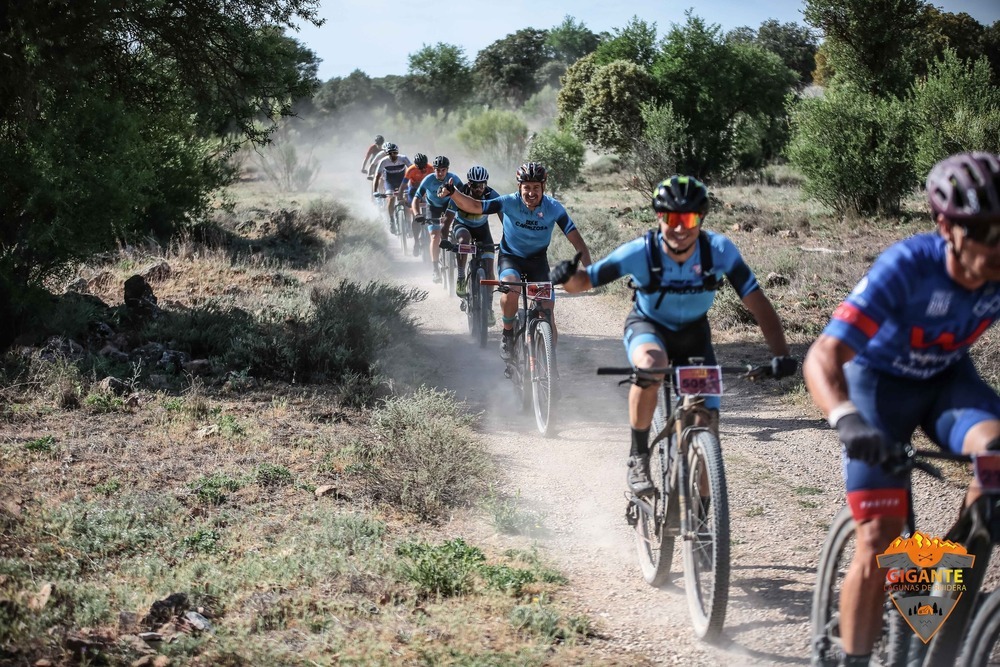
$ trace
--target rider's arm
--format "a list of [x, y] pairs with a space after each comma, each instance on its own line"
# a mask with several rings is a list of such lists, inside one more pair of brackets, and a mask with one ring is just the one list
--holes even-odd
[[742, 298], [742, 302], [753, 315], [771, 351], [773, 356], [789, 356], [789, 351], [781, 322], [770, 301], [760, 289], [756, 289], [747, 294]]
[[586, 269], [578, 269], [574, 275], [565, 283], [563, 284], [563, 288], [570, 293], [575, 293], [584, 291], [592, 288], [592, 285]]
[[450, 208], [444, 212], [441, 219], [442, 223], [441, 238], [448, 239], [449, 232], [456, 215], [454, 211]]
[[469, 196], [456, 189], [450, 196], [451, 200], [459, 210], [469, 213], [479, 215], [493, 213], [499, 213], [502, 208], [487, 210], [487, 202], [495, 201], [497, 200], [479, 200]]
[[574, 229], [566, 234], [566, 238], [573, 246], [576, 251], [581, 254], [581, 263], [583, 267], [588, 267], [593, 263], [587, 246], [581, 235], [577, 229]]
[[645, 258], [644, 241], [640, 238], [621, 245], [604, 258], [586, 267], [578, 268], [577, 272], [564, 285], [565, 291], [573, 293], [582, 291], [610, 283], [626, 275], [631, 275], [642, 284], [649, 280], [648, 269]]
[[414, 216], [420, 215], [419, 208], [420, 204], [423, 202], [423, 198], [421, 194], [422, 190], [418, 188], [414, 193], [414, 196], [411, 203], [411, 211]]
[[825, 416], [829, 418], [831, 411], [849, 401], [848, 385], [843, 369], [843, 365], [855, 357], [855, 351], [843, 341], [828, 334], [821, 334], [810, 348], [803, 363], [803, 373], [806, 385], [813, 400]]

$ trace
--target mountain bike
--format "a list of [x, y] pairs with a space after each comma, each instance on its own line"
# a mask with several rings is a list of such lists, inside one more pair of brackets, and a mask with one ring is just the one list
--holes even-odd
[[[388, 213], [389, 227], [391, 234], [399, 237], [402, 250], [405, 254], [407, 246], [407, 237], [410, 231], [406, 222], [406, 209], [405, 204], [401, 203], [398, 197], [392, 211]], [[378, 203], [380, 209], [385, 210], [389, 196], [387, 193], [379, 192], [372, 195]]]
[[[452, 295], [455, 285], [455, 276], [457, 268], [457, 263], [455, 253], [440, 250], [438, 256], [438, 269], [442, 279], [442, 285], [447, 295]], [[448, 240], [454, 242], [454, 237], [450, 231]], [[440, 219], [436, 219], [435, 222], [440, 225]]]
[[451, 251], [457, 255], [465, 255], [469, 257], [467, 268], [467, 296], [462, 298], [460, 308], [467, 316], [469, 331], [474, 340], [478, 341], [480, 347], [485, 348], [488, 340], [489, 324], [489, 316], [492, 305], [492, 290], [490, 286], [482, 283], [486, 280], [486, 269], [482, 254], [486, 252], [493, 252], [500, 244], [460, 243], [455, 245], [455, 249]]
[[[963, 546], [975, 560], [972, 567], [965, 569], [964, 589], [944, 621], [926, 644], [907, 624], [902, 614], [887, 596], [883, 606], [882, 633], [872, 652], [872, 664], [887, 667], [905, 667], [966, 665], [978, 667], [1000, 663], [1000, 589], [985, 595], [981, 589], [994, 545], [1000, 544], [1000, 451], [969, 456], [934, 450], [917, 450], [905, 443], [897, 460], [886, 464], [900, 473], [916, 468], [939, 479], [943, 477], [939, 469], [925, 460], [931, 458], [972, 463], [973, 471], [983, 490], [982, 495], [970, 505], [963, 508], [957, 521], [942, 538]], [[854, 553], [855, 522], [849, 508], [844, 507], [833, 521], [821, 551], [811, 613], [813, 666], [827, 667], [839, 664], [843, 651], [840, 633], [839, 600], [843, 580]], [[916, 528], [911, 500], [902, 538], [909, 537]]]
[[414, 222], [418, 223], [418, 232], [417, 237], [414, 241], [416, 247], [420, 248], [420, 255], [424, 263], [430, 263], [429, 231], [426, 225], [433, 224], [434, 220], [429, 220], [423, 215], [414, 216]]
[[645, 581], [656, 588], [668, 581], [676, 539], [681, 539], [685, 590], [696, 637], [707, 640], [717, 639], [723, 629], [728, 601], [730, 574], [730, 527], [727, 488], [720, 443], [715, 433], [709, 428], [711, 413], [705, 406], [705, 397], [722, 395], [722, 373], [735, 373], [753, 379], [771, 375], [771, 366], [703, 366], [701, 358], [691, 358], [688, 365], [638, 370], [628, 367], [601, 367], [596, 370], [598, 375], [629, 375], [620, 384], [632, 382], [636, 377], [664, 376], [651, 426], [649, 465], [653, 490], [646, 494], [627, 493], [626, 519], [635, 532], [640, 568]]
[[497, 292], [508, 293], [512, 287], [520, 287], [521, 306], [517, 311], [513, 332], [513, 346], [510, 359], [506, 360], [504, 375], [513, 382], [516, 397], [522, 409], [533, 408], [537, 429], [544, 436], [549, 437], [554, 434], [554, 405], [557, 395], [553, 332], [550, 311], [542, 308], [537, 302], [554, 298], [552, 282], [526, 282], [526, 276], [522, 275], [522, 282], [503, 282], [496, 280], [479, 280], [482, 286], [495, 287]]

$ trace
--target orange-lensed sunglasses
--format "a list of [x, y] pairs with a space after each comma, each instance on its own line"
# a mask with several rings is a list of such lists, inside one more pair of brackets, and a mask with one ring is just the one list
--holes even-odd
[[698, 227], [701, 223], [702, 218], [700, 214], [696, 212], [668, 212], [657, 214], [660, 220], [664, 220], [671, 229], [680, 226], [686, 229], [693, 229]]

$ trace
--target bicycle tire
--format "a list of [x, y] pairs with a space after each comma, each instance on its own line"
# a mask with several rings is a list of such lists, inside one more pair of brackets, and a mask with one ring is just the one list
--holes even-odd
[[555, 431], [554, 426], [555, 411], [553, 403], [554, 393], [555, 373], [553, 353], [553, 339], [551, 326], [549, 322], [543, 320], [537, 323], [532, 337], [533, 353], [533, 360], [530, 366], [532, 390], [532, 402], [537, 428], [544, 437], [552, 437]]
[[425, 224], [421, 224], [420, 244], [421, 248], [421, 258], [424, 263], [430, 263], [431, 258], [429, 244], [429, 233]]
[[445, 287], [446, 295], [452, 295], [455, 288], [455, 277], [457, 262], [455, 253], [449, 252], [443, 252], [444, 261], [444, 269], [443, 274], [444, 278], [443, 282]]
[[[650, 477], [654, 487], [653, 493], [648, 495], [647, 499], [651, 498], [655, 514], [651, 518], [640, 511], [638, 519], [634, 528], [640, 570], [645, 581], [653, 587], [660, 587], [668, 581], [670, 575], [675, 543], [675, 537], [671, 530], [677, 526], [677, 496], [671, 483], [669, 459], [674, 440], [673, 436], [657, 441], [650, 452]], [[650, 434], [652, 441], [664, 427], [664, 421], [661, 415], [658, 427], [656, 413]]]
[[490, 287], [481, 285], [483, 279], [485, 281], [486, 274], [484, 269], [479, 268], [477, 272], [476, 283], [475, 288], [479, 294], [476, 303], [475, 315], [478, 317], [479, 322], [477, 328], [478, 341], [481, 348], [485, 348], [488, 341], [489, 327], [488, 320], [491, 308], [491, 301], [492, 291]]
[[1000, 588], [985, 596], [976, 611], [966, 637], [961, 656], [957, 663], [969, 667], [982, 667], [1000, 662]]
[[[729, 593], [730, 575], [730, 531], [727, 489], [720, 444], [716, 436], [708, 429], [692, 430], [688, 447], [688, 478], [681, 481], [686, 485], [681, 492], [688, 495], [689, 527], [693, 528], [695, 535], [683, 540], [684, 582], [689, 609], [696, 636], [707, 641], [718, 639], [724, 625]], [[701, 505], [699, 482], [702, 467], [706, 473], [710, 501], [707, 515], [701, 518], [698, 509]], [[712, 565], [710, 571], [705, 563]]]
[[466, 313], [467, 319], [468, 330], [474, 340], [478, 340], [479, 334], [478, 301], [478, 287], [481, 272], [475, 271], [471, 261], [469, 267], [467, 290], [467, 295], [464, 299], [464, 304], [461, 309]]
[[526, 320], [526, 313], [522, 308], [517, 311], [514, 330], [521, 333], [515, 334], [514, 345], [516, 357], [513, 361], [512, 377], [516, 399], [522, 411], [526, 412], [531, 408], [532, 394], [530, 388], [525, 383], [531, 379], [527, 367], [529, 353], [527, 341]]
[[[816, 667], [838, 667], [844, 654], [839, 632], [839, 601], [842, 582], [853, 555], [855, 535], [855, 522], [849, 507], [844, 507], [833, 520], [820, 553], [811, 611], [811, 666]], [[902, 616], [887, 597], [883, 607], [883, 633], [873, 648], [871, 664], [883, 667], [903, 667], [906, 663], [907, 652], [912, 634]]]
[[407, 251], [407, 237], [410, 232], [410, 226], [405, 207], [397, 205], [396, 220], [396, 229], [399, 237], [401, 249], [404, 257]]

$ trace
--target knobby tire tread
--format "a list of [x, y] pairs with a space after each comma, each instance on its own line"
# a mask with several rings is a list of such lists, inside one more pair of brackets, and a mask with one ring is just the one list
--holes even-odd
[[544, 437], [551, 437], [554, 433], [554, 419], [555, 413], [553, 403], [555, 374], [553, 354], [553, 339], [551, 326], [549, 322], [543, 320], [538, 322], [534, 332], [533, 343], [535, 348], [534, 361], [531, 373], [532, 399], [537, 428]]

